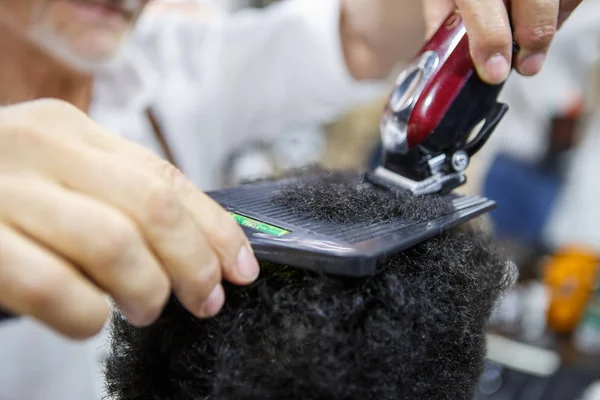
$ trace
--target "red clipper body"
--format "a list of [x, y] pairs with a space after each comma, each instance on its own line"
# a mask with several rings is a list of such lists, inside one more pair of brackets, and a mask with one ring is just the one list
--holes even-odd
[[416, 194], [439, 192], [448, 192], [466, 181], [464, 170], [468, 165], [471, 156], [481, 148], [509, 107], [496, 101], [502, 85], [487, 85], [478, 77], [469, 53], [468, 37], [459, 11], [453, 11], [420, 51], [415, 59], [397, 78], [395, 87], [384, 110], [380, 126], [384, 150], [384, 161], [371, 175], [412, 190]]

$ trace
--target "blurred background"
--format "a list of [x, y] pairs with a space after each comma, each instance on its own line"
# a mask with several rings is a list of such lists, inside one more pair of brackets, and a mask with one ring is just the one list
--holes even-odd
[[[600, 259], [600, 115], [600, 0], [586, 0], [565, 25], [553, 43], [543, 72], [531, 79], [512, 74], [500, 98], [511, 108], [488, 143], [473, 159], [467, 171], [468, 182], [460, 191], [467, 193], [484, 195], [497, 201], [499, 207], [484, 219], [484, 223], [518, 267], [519, 278], [514, 290], [503, 299], [492, 319], [489, 330], [489, 349], [486, 369], [473, 400], [600, 400], [600, 286], [597, 279]], [[271, 142], [244, 142], [232, 151], [221, 171], [221, 186], [235, 185], [243, 181], [276, 175], [286, 170], [319, 163], [330, 169], [363, 169], [375, 164], [380, 156], [379, 120], [385, 99], [381, 98], [322, 126], [291, 126]], [[223, 13], [233, 13], [247, 7], [266, 7], [280, 0], [163, 0], [156, 3], [178, 3], [183, 13], [197, 13], [208, 19]]]
[[[592, 0], [584, 3], [565, 25], [555, 40], [542, 73], [532, 79], [513, 75], [506, 84], [500, 99], [509, 105], [510, 110], [484, 149], [475, 156], [467, 172], [469, 182], [461, 191], [472, 194], [482, 194], [497, 201], [499, 207], [486, 218], [485, 224], [519, 268], [519, 278], [514, 291], [502, 300], [490, 326], [488, 362], [474, 400], [581, 400], [600, 399], [600, 289], [597, 272], [600, 266], [600, 155], [600, 1]], [[245, 180], [276, 174], [287, 169], [317, 163], [333, 169], [362, 169], [377, 162], [380, 148], [378, 124], [384, 98], [350, 113], [326, 126], [292, 127], [273, 143], [244, 143], [231, 155], [223, 176], [223, 185], [235, 184]], [[263, 7], [275, 1], [264, 0], [222, 0], [215, 2], [223, 12], [233, 12], [244, 7]]]

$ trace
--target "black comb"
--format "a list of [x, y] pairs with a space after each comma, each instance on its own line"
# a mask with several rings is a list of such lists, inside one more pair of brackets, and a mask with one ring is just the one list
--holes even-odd
[[252, 245], [256, 256], [259, 260], [327, 273], [332, 275], [354, 277], [365, 277], [375, 273], [378, 261], [389, 255], [397, 253], [459, 225], [495, 208], [496, 202], [482, 197], [451, 194], [441, 197], [452, 204], [452, 211], [437, 218], [421, 222], [410, 221], [405, 218], [394, 218], [379, 222], [339, 223], [315, 218], [295, 212], [291, 207], [273, 201], [274, 195], [287, 186], [297, 180], [302, 179], [307, 182], [315, 177], [295, 177], [273, 181], [265, 181], [209, 192], [208, 195], [228, 210], [242, 227]]

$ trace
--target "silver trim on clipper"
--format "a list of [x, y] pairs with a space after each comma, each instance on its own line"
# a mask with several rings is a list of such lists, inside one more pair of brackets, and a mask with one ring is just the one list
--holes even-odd
[[432, 50], [425, 51], [416, 59], [397, 77], [396, 82], [388, 103], [384, 110], [380, 123], [380, 131], [384, 149], [390, 152], [403, 154], [409, 151], [407, 140], [409, 120], [416, 103], [419, 99], [427, 83], [431, 77], [448, 58], [465, 34], [466, 30], [462, 27], [453, 33], [453, 37], [448, 41], [445, 47], [440, 48], [437, 52]]
[[409, 190], [416, 195], [421, 195], [439, 192], [444, 186], [452, 181], [456, 182], [454, 186], [458, 186], [466, 181], [466, 179], [463, 172], [458, 172], [444, 175], [442, 174], [437, 174], [421, 181], [415, 181], [393, 172], [381, 166], [379, 166], [373, 171], [375, 175], [392, 184]]

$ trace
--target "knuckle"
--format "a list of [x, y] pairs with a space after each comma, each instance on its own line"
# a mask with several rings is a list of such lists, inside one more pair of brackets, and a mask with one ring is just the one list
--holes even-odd
[[148, 192], [145, 207], [145, 216], [146, 220], [150, 225], [168, 229], [177, 226], [181, 219], [183, 209], [180, 201], [175, 192], [165, 185], [158, 184], [151, 187]]
[[[469, 42], [475, 51], [483, 53], [484, 57], [490, 54], [499, 53], [505, 53], [511, 47], [512, 35], [512, 30], [508, 19], [497, 17], [491, 20], [489, 17], [499, 10], [495, 10], [484, 13], [480, 10], [469, 17], [469, 22], [465, 15], [465, 24], [469, 37]], [[475, 4], [468, 6], [475, 8]]]
[[155, 321], [160, 315], [170, 295], [170, 285], [166, 275], [158, 273], [146, 273], [129, 280], [113, 295], [120, 308], [130, 321], [135, 324], [145, 326]]
[[183, 296], [191, 302], [197, 304], [205, 299], [210, 293], [216, 284], [220, 282], [221, 278], [221, 268], [218, 258], [213, 255], [201, 266], [200, 270], [191, 276], [185, 278], [185, 282], [180, 283], [180, 292], [182, 292]]
[[191, 281], [200, 287], [214, 286], [220, 280], [221, 276], [221, 268], [219, 260], [216, 256], [212, 255], [204, 264], [200, 269], [199, 273], [196, 274], [196, 278]]
[[[167, 186], [180, 195], [186, 196], [192, 193], [195, 189], [194, 185], [190, 182], [182, 171], [170, 163], [162, 159], [157, 159], [158, 167], [159, 175], [167, 185]], [[149, 156], [156, 158], [155, 154]]]
[[549, 46], [557, 30], [555, 23], [547, 23], [534, 27], [520, 28], [515, 33], [515, 38], [517, 42], [522, 48], [531, 49], [544, 49]]
[[158, 169], [160, 177], [168, 183], [170, 187], [174, 186], [175, 179], [180, 172], [176, 167], [163, 159], [160, 159], [157, 161], [158, 165]]
[[139, 234], [135, 226], [124, 218], [112, 218], [110, 221], [106, 220], [104, 232], [98, 235], [96, 231], [92, 239], [93, 243], [94, 258], [104, 267], [120, 265], [127, 261], [129, 257], [132, 253], [132, 249], [138, 246], [140, 242]]
[[145, 278], [138, 279], [135, 283], [133, 287], [130, 287], [128, 294], [133, 300], [140, 304], [140, 307], [144, 314], [144, 319], [152, 319], [160, 314], [168, 299], [170, 292], [170, 284], [166, 274], [158, 272], [146, 274]]

